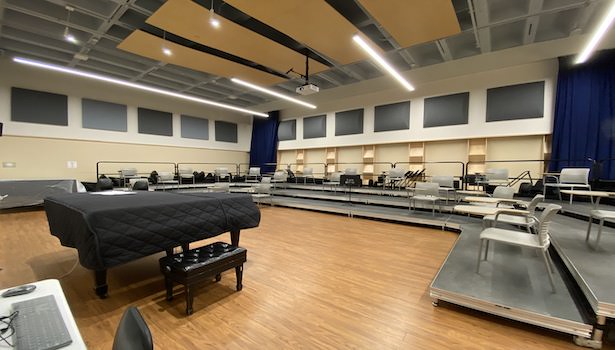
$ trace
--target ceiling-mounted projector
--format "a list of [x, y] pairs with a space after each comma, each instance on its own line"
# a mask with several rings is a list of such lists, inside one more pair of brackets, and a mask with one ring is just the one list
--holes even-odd
[[301, 95], [310, 95], [319, 92], [319, 89], [317, 85], [311, 84], [308, 83], [308, 84], [303, 85], [296, 88], [296, 93], [300, 94]]

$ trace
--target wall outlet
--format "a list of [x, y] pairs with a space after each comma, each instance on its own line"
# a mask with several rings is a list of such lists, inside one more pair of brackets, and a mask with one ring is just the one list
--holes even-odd
[[72, 169], [77, 168], [77, 161], [67, 161], [67, 168]]
[[16, 166], [16, 162], [2, 162], [2, 167], [5, 168], [15, 168]]

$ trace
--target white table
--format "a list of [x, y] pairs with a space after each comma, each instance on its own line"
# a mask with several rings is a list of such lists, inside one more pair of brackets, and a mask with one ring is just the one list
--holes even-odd
[[477, 197], [474, 196], [470, 197], [465, 197], [463, 200], [467, 202], [479, 203], [486, 204], [507, 204], [511, 205], [515, 204], [524, 203], [524, 201], [520, 200], [489, 197]]
[[[55, 299], [73, 342], [68, 346], [61, 348], [63, 350], [82, 349], [86, 349], [85, 345], [70, 309], [60, 284], [58, 280], [54, 279], [49, 279], [31, 283], [28, 283], [38, 286], [33, 292], [23, 295], [4, 298], [0, 297], [0, 315], [7, 316], [12, 312], [11, 308], [11, 304], [16, 302], [48, 295], [53, 295]], [[13, 349], [4, 342], [0, 342], [0, 349]], [[0, 294], [6, 290], [0, 290]]]
[[475, 215], [479, 216], [494, 215], [500, 212], [506, 213], [517, 214], [529, 214], [529, 212], [525, 210], [511, 209], [506, 208], [490, 207], [471, 205], [457, 205], [454, 207], [454, 211], [459, 213]]
[[593, 200], [593, 197], [596, 197], [596, 201], [594, 202], [593, 203], [596, 208], [599, 204], [601, 198], [615, 196], [615, 193], [611, 192], [598, 191], [580, 190], [560, 190], [560, 192], [566, 194], [570, 195], [570, 204], [572, 204], [572, 198], [574, 195], [585, 196], [590, 196]]

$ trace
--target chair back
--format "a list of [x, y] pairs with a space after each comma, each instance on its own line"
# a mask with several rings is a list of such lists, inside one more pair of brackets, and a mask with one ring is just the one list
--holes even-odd
[[115, 334], [112, 350], [153, 350], [153, 342], [151, 333], [144, 319], [136, 307], [130, 306], [125, 311], [121, 319]]
[[438, 184], [440, 188], [441, 187], [453, 188], [454, 186], [454, 180], [453, 176], [433, 176], [432, 178], [432, 182]]
[[272, 184], [270, 183], [265, 183], [261, 182], [254, 187], [255, 188], [255, 192], [261, 194], [267, 194], [271, 193]]
[[304, 168], [302, 173], [304, 177], [305, 176], [313, 176], [313, 168], [309, 167], [305, 167], [307, 168]]
[[97, 180], [96, 190], [99, 191], [113, 190], [113, 183], [111, 179], [106, 177], [102, 177]]
[[137, 174], [137, 169], [135, 168], [124, 168], [119, 171], [120, 175], [120, 177], [136, 176]]
[[588, 168], [562, 168], [559, 179], [560, 183], [584, 184], [586, 185], [588, 184], [590, 169]]
[[287, 179], [287, 175], [285, 171], [283, 170], [277, 170], [274, 174], [274, 180], [279, 181], [286, 181]]
[[251, 176], [260, 176], [260, 167], [251, 167], [250, 166], [248, 175]]
[[403, 177], [406, 171], [402, 168], [392, 168], [390, 169], [389, 170], [389, 175], [388, 173], [389, 178], [399, 178]]
[[544, 195], [540, 194], [538, 194], [528, 203], [527, 207], [527, 211], [528, 211], [530, 215], [534, 215], [537, 204], [543, 201], [544, 199]]
[[549, 232], [548, 233], [549, 226], [553, 218], [558, 212], [562, 207], [559, 205], [553, 204], [549, 204], [545, 209], [539, 218], [538, 233], [540, 242], [543, 247], [547, 247], [550, 243]]
[[139, 180], [133, 183], [132, 188], [132, 190], [136, 191], [138, 190], [147, 191], [149, 190], [149, 186], [148, 181], [144, 179], [145, 180]]
[[493, 197], [495, 198], [508, 199], [513, 199], [515, 191], [516, 190], [512, 187], [504, 186], [497, 186], [494, 191], [493, 193]]
[[415, 185], [415, 193], [418, 195], [423, 195], [434, 196], [438, 197], [439, 195], [439, 184], [435, 183], [423, 182], [417, 182]]
[[344, 175], [357, 175], [357, 169], [355, 168], [346, 168], [344, 172]]
[[261, 183], [266, 183], [264, 184], [271, 183], [271, 177], [267, 176], [268, 177], [264, 177], [261, 179]]
[[215, 175], [219, 177], [224, 177], [228, 175], [229, 173], [228, 168], [222, 167], [215, 169]]
[[498, 180], [502, 181], [503, 180], [508, 181], [509, 176], [509, 172], [508, 169], [500, 168], [496, 168], [492, 169], [487, 169], [485, 172], [486, 179], [489, 181], [494, 180]]
[[170, 181], [174, 180], [174, 176], [173, 173], [169, 172], [158, 172], [159, 181]]
[[340, 176], [344, 173], [340, 172], [335, 172], [333, 173], [332, 173], [329, 180], [332, 182], [339, 182], [340, 180]]
[[181, 167], [183, 168], [179, 168], [178, 171], [179, 174], [185, 176], [193, 176], [193, 169], [189, 167]]

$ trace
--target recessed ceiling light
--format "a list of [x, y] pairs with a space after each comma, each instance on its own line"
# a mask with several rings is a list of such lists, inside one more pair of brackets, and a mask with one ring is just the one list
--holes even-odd
[[382, 67], [391, 75], [401, 83], [406, 89], [410, 91], [415, 91], [414, 87], [395, 70], [388, 62], [373, 49], [358, 35], [354, 35], [353, 40], [365, 51]]
[[615, 18], [615, 1], [612, 2], [610, 9], [603, 18], [596, 30], [593, 34], [592, 37], [583, 50], [577, 57], [575, 61], [576, 64], [584, 63], [589, 57], [593, 52], [600, 41], [606, 33], [613, 22]]
[[168, 48], [164, 47], [162, 49], [163, 54], [167, 56], [171, 56], [172, 55], [172, 51]]
[[70, 33], [68, 27], [65, 27], [64, 33], [63, 36], [65, 40], [74, 44], [77, 44], [78, 42], [75, 36]]
[[245, 86], [250, 88], [276, 97], [281, 98], [300, 105], [313, 109], [317, 108], [317, 106], [310, 104], [288, 96], [282, 94], [266, 88], [246, 82], [242, 80], [236, 78], [232, 78], [231, 81], [237, 84]]
[[232, 110], [252, 115], [255, 115], [263, 117], [269, 117], [269, 115], [264, 113], [250, 110], [197, 97], [174, 92], [124, 80], [117, 79], [102, 75], [87, 72], [80, 70], [55, 65], [19, 57], [14, 57], [13, 61], [19, 63], [54, 71], [88, 78], [133, 88], [182, 99]]

